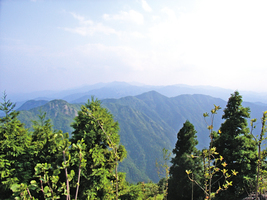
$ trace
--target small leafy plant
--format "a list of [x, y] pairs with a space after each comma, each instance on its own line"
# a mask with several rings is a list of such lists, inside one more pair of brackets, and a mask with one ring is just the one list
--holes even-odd
[[[216, 147], [212, 147], [214, 137], [218, 134], [213, 130], [213, 127], [214, 117], [218, 110], [221, 109], [219, 106], [214, 105], [214, 107], [211, 111], [211, 120], [210, 124], [206, 122], [206, 118], [210, 116], [209, 115], [208, 113], [204, 113], [203, 116], [207, 125], [207, 129], [209, 130], [210, 144], [209, 149], [203, 149], [201, 154], [199, 155], [191, 155], [192, 159], [199, 157], [202, 159], [203, 165], [203, 182], [199, 182], [194, 179], [194, 176], [191, 170], [186, 170], [189, 180], [193, 182], [200, 187], [203, 191], [205, 195], [205, 199], [211, 199], [215, 197], [219, 192], [223, 190], [227, 190], [231, 185], [232, 187], [232, 181], [229, 181], [229, 180], [231, 176], [235, 176], [238, 172], [234, 170], [230, 173], [229, 174], [228, 170], [224, 168], [227, 166], [227, 162], [221, 162], [223, 161], [223, 157], [216, 152]], [[222, 185], [221, 186], [219, 180], [221, 180], [222, 179], [224, 180]], [[218, 182], [218, 187], [214, 190], [216, 182], [217, 184]], [[220, 130], [218, 132], [220, 135]]]

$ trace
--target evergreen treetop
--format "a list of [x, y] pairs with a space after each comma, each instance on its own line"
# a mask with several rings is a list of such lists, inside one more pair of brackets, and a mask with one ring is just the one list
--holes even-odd
[[233, 183], [233, 187], [231, 187], [227, 190], [222, 192], [221, 195], [222, 199], [228, 198], [231, 199], [235, 199], [244, 194], [252, 189], [251, 186], [254, 180], [256, 172], [256, 165], [257, 155], [255, 142], [252, 138], [252, 134], [249, 134], [249, 130], [247, 120], [250, 116], [250, 109], [242, 107], [242, 96], [236, 91], [231, 96], [228, 101], [226, 108], [224, 110], [224, 115], [221, 117], [226, 120], [221, 124], [219, 134], [220, 132], [220, 136], [215, 139], [214, 144], [218, 153], [222, 156], [227, 163], [226, 169], [229, 171], [234, 170], [238, 171], [238, 175], [232, 178]]
[[186, 171], [187, 169], [191, 169], [195, 179], [199, 181], [200, 179], [202, 167], [200, 158], [191, 159], [191, 155], [197, 155], [201, 153], [197, 150], [196, 146], [198, 142], [196, 138], [196, 131], [193, 125], [187, 120], [183, 125], [183, 126], [179, 131], [177, 135], [177, 141], [175, 147], [173, 151], [174, 156], [171, 161], [172, 165], [170, 168], [170, 175], [168, 193], [168, 199], [173, 200], [177, 199], [181, 199], [190, 200], [192, 196], [201, 198], [203, 193], [198, 187], [194, 186], [187, 176]]

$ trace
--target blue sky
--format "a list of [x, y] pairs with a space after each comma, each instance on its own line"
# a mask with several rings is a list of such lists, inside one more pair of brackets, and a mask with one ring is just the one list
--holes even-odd
[[266, 84], [267, 64], [267, 1], [228, 0], [221, 1], [211, 0], [114, 0], [0, 0], [0, 92], [6, 90], [7, 93], [28, 92], [42, 90], [62, 90], [102, 82], [120, 81], [133, 82], [138, 82], [151, 85], [165, 85], [178, 84], [219, 86], [225, 88], [261, 92], [267, 92]]

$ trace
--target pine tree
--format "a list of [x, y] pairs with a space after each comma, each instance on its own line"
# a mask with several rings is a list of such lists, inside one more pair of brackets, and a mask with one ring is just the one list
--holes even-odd
[[0, 118], [0, 193], [2, 199], [6, 199], [11, 198], [12, 192], [9, 188], [15, 183], [26, 183], [31, 179], [31, 174], [29, 169], [30, 163], [28, 157], [28, 153], [30, 142], [30, 138], [28, 130], [24, 126], [17, 118], [19, 112], [14, 110], [15, 105], [9, 100], [7, 100], [7, 96], [4, 92], [3, 103], [0, 104], [0, 111], [3, 111], [5, 115], [4, 117]]
[[218, 153], [223, 157], [227, 164], [226, 169], [230, 172], [235, 169], [238, 173], [237, 176], [232, 177], [233, 184], [234, 185], [227, 190], [220, 193], [221, 199], [235, 199], [245, 193], [250, 192], [250, 189], [252, 189], [255, 179], [257, 154], [255, 142], [253, 140], [249, 130], [246, 118], [250, 118], [250, 109], [242, 107], [242, 96], [236, 91], [229, 99], [226, 107], [224, 110], [224, 115], [221, 117], [226, 120], [221, 124], [220, 131], [220, 136], [214, 141], [214, 145]]
[[118, 122], [115, 122], [111, 113], [101, 106], [101, 101], [93, 99], [83, 106], [82, 106], [72, 126], [74, 129], [71, 141], [75, 143], [83, 138], [86, 146], [85, 153], [86, 165], [81, 177], [80, 184], [79, 198], [82, 199], [88, 198], [97, 199], [118, 199], [118, 195], [120, 187], [119, 183], [124, 176], [120, 175], [117, 171], [118, 162], [123, 160], [126, 155], [126, 149], [120, 144], [120, 140], [118, 132], [119, 130]]
[[181, 199], [188, 200], [192, 199], [192, 194], [194, 197], [194, 199], [201, 198], [203, 193], [200, 188], [195, 185], [188, 178], [186, 171], [187, 169], [191, 169], [193, 175], [195, 180], [200, 180], [201, 172], [201, 162], [200, 158], [196, 158], [192, 159], [191, 156], [192, 154], [196, 155], [200, 153], [195, 146], [199, 143], [196, 138], [196, 132], [193, 125], [188, 121], [186, 121], [183, 126], [180, 130], [177, 135], [178, 140], [177, 141], [174, 150], [173, 148], [173, 153], [175, 157], [171, 160], [172, 165], [170, 168], [170, 173], [168, 193], [168, 199], [171, 200]]

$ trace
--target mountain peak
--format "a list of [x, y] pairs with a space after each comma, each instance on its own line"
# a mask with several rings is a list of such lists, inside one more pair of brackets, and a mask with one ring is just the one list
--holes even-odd
[[151, 99], [154, 98], [152, 99], [161, 98], [167, 98], [165, 99], [169, 98], [165, 96], [154, 90], [148, 92], [146, 92], [142, 94], [136, 96], [137, 98], [143, 100], [143, 99], [147, 99], [147, 98]]
[[61, 99], [55, 99], [50, 101], [47, 103], [54, 104], [70, 104], [66, 101]]
[[41, 106], [47, 103], [49, 101], [45, 100], [31, 100], [27, 101], [21, 106], [17, 109], [18, 111], [27, 110], [33, 109], [33, 108]]
[[132, 86], [131, 84], [125, 82], [115, 81], [110, 83], [109, 83], [104, 87], [114, 87], [121, 88], [125, 87]]

